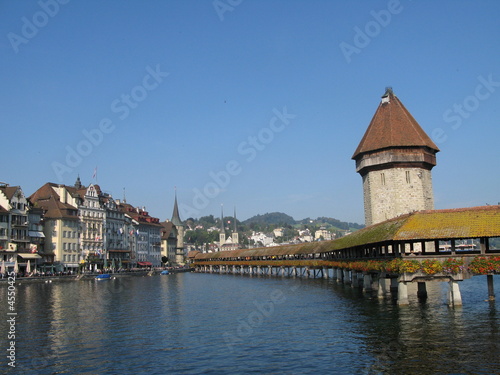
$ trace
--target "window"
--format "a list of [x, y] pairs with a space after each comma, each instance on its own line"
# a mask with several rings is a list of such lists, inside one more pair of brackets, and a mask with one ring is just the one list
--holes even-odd
[[383, 173], [381, 173], [381, 184], [384, 185], [386, 184], [385, 178], [385, 174]]
[[407, 171], [405, 172], [406, 176], [406, 182], [409, 183], [411, 182], [410, 175], [410, 171]]

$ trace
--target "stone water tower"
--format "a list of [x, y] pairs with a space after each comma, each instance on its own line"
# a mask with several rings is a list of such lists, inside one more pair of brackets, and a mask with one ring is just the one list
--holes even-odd
[[431, 171], [436, 164], [436, 155], [438, 148], [400, 101], [394, 94], [391, 87], [387, 89], [362, 139], [352, 157], [356, 162], [356, 171], [362, 175], [364, 198], [365, 224], [368, 226], [404, 214], [414, 211], [434, 209], [434, 202]]

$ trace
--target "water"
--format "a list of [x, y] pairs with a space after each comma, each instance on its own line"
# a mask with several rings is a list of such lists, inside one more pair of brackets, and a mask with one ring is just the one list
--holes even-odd
[[[277, 374], [489, 374], [500, 373], [499, 306], [487, 301], [486, 277], [477, 277], [460, 283], [464, 305], [460, 308], [449, 308], [445, 303], [444, 282], [429, 287], [429, 298], [425, 304], [410, 297], [410, 306], [399, 307], [392, 301], [363, 296], [359, 291], [330, 280], [291, 279], [191, 273], [164, 276], [119, 278], [108, 281], [85, 280], [47, 283], [22, 283], [17, 285], [16, 356], [17, 369], [8, 368], [5, 354], [0, 361], [0, 373], [17, 374], [244, 374], [254, 373]], [[4, 354], [7, 350], [7, 284], [0, 284], [1, 347]], [[500, 290], [499, 280], [495, 277], [496, 291]]]

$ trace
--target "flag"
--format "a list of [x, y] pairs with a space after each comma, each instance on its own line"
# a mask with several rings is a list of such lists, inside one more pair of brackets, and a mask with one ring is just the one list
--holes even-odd
[[96, 179], [97, 173], [97, 165], [94, 169], [94, 170], [93, 174], [92, 179]]

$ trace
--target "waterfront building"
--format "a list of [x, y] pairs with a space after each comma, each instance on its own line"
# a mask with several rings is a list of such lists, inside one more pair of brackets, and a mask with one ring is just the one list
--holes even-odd
[[172, 265], [175, 263], [176, 256], [177, 240], [177, 236], [176, 229], [171, 220], [167, 220], [161, 223], [162, 228], [161, 229], [161, 254], [162, 258], [164, 257], [168, 258], [168, 263]]
[[107, 254], [104, 241], [105, 225], [106, 210], [101, 203], [102, 192], [100, 186], [96, 184], [91, 184], [87, 187], [80, 187], [76, 192], [76, 196], [78, 200], [78, 209], [81, 231], [80, 239], [82, 256], [89, 264], [96, 264], [101, 267], [104, 266], [104, 260], [107, 260]]
[[129, 238], [129, 242], [135, 249], [131, 251], [131, 266], [157, 267], [161, 266], [161, 225], [158, 218], [151, 217], [144, 207], [135, 207], [125, 202], [117, 202], [117, 207], [121, 212], [130, 217], [133, 229], [129, 233], [132, 238]]
[[28, 203], [20, 186], [10, 186], [7, 184], [2, 184], [0, 187], [0, 204], [3, 208], [4, 213], [3, 218], [7, 222], [2, 227], [4, 236], [1, 238], [5, 238], [3, 245], [4, 249], [10, 251], [29, 252], [29, 247], [30, 239], [28, 235]]
[[127, 268], [130, 262], [131, 245], [130, 242], [130, 232], [132, 224], [132, 219], [119, 210], [118, 205], [119, 201], [115, 201], [111, 195], [105, 192], [102, 196], [102, 202], [105, 209], [105, 218], [104, 225], [105, 229], [104, 234], [104, 250], [107, 256], [108, 265], [114, 269], [123, 268]]
[[396, 96], [391, 88], [387, 88], [377, 109], [362, 139], [352, 157], [356, 162], [356, 170], [362, 177], [363, 183], [365, 222], [367, 226], [404, 214], [421, 210], [434, 210], [434, 203], [431, 170], [436, 164], [436, 155], [438, 148]]
[[[30, 196], [29, 200], [32, 206], [43, 211], [43, 229], [44, 241], [43, 248], [39, 249], [39, 253], [42, 257], [45, 263], [51, 265], [51, 270], [61, 271], [65, 269], [77, 269], [79, 264], [83, 260], [80, 250], [80, 229], [78, 212], [78, 208], [74, 205], [75, 201], [74, 197], [69, 193], [65, 186], [52, 183], [46, 183]], [[54, 269], [52, 265], [58, 266]]]

